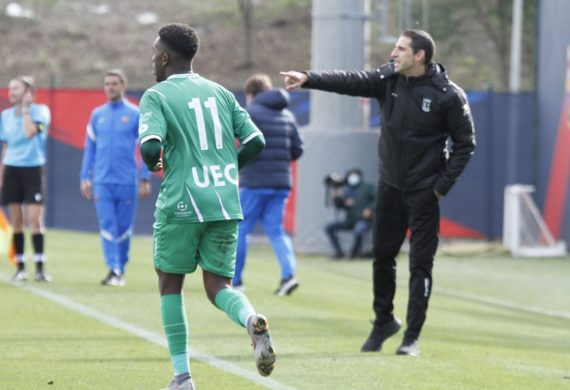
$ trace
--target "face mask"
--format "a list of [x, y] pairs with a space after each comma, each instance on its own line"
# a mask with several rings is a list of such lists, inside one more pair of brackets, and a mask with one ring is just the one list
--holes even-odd
[[361, 179], [360, 175], [353, 173], [354, 174], [350, 174], [347, 178], [347, 184], [350, 186], [354, 187], [360, 184], [361, 180]]

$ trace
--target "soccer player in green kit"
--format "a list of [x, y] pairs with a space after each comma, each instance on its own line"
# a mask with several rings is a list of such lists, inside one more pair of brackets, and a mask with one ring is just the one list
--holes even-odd
[[[210, 301], [238, 324], [246, 328], [253, 342], [256, 365], [260, 374], [266, 376], [271, 374], [276, 359], [268, 329], [267, 319], [256, 312], [245, 295], [231, 287], [231, 279], [234, 274], [238, 224], [242, 217], [238, 191], [238, 169], [257, 156], [265, 146], [263, 135], [236, 101], [234, 95], [221, 86], [192, 72], [192, 61], [198, 48], [198, 39], [193, 28], [184, 24], [175, 23], [161, 27], [152, 47], [154, 74], [158, 83], [145, 92], [140, 103], [139, 136], [143, 160], [152, 171], [164, 170], [164, 178], [156, 204], [153, 259], [159, 282], [162, 318], [174, 371], [174, 378], [167, 389], [194, 390], [190, 372], [188, 355], [187, 326], [182, 290], [185, 274], [194, 272], [199, 264], [202, 269], [204, 287]], [[235, 138], [240, 141], [240, 146], [236, 151]]]

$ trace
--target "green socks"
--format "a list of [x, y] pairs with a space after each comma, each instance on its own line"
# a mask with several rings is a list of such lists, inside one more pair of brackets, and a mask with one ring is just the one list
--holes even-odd
[[185, 312], [183, 296], [179, 294], [161, 296], [161, 305], [162, 319], [166, 337], [168, 343], [168, 347], [174, 370], [175, 375], [189, 373], [188, 338], [188, 331], [187, 320]]
[[230, 319], [245, 328], [246, 326], [247, 319], [256, 313], [246, 296], [241, 292], [232, 288], [225, 288], [216, 293], [215, 300], [216, 306], [227, 314]]

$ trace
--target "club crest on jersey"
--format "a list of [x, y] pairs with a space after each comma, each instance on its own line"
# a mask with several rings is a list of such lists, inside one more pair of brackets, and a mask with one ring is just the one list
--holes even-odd
[[431, 110], [431, 104], [432, 100], [427, 98], [423, 98], [422, 105], [422, 110], [425, 112], [430, 112]]
[[186, 203], [184, 202], [179, 202], [177, 205], [177, 209], [180, 211], [186, 211], [188, 207]]
[[120, 117], [122, 118], [120, 119], [123, 124], [127, 124], [129, 121], [129, 117], [126, 115]]

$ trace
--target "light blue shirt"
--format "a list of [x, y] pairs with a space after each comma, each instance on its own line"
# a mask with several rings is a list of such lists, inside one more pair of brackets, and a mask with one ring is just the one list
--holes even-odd
[[2, 163], [7, 166], [24, 167], [32, 167], [41, 166], [46, 163], [46, 159], [45, 146], [48, 134], [48, 130], [51, 120], [51, 116], [49, 108], [45, 105], [32, 103], [29, 109], [30, 118], [41, 127], [41, 131], [30, 139], [26, 138], [24, 131], [23, 120], [21, 116], [17, 115], [14, 107], [3, 110], [0, 117], [0, 141], [5, 142], [8, 147]]

